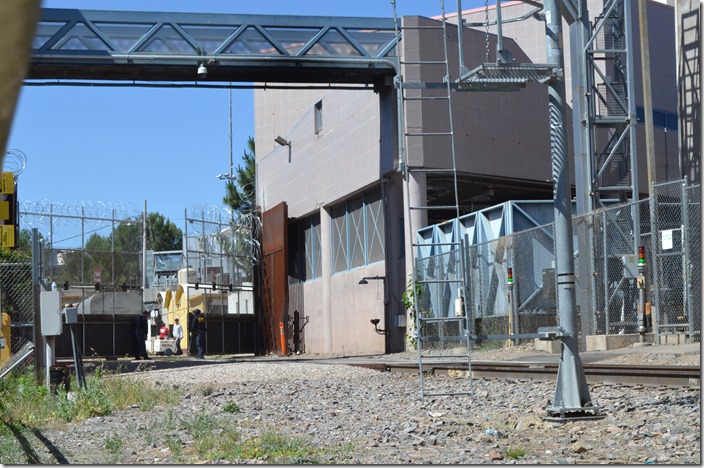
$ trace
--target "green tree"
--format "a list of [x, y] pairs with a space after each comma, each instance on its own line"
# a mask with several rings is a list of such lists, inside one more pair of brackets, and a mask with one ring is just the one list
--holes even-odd
[[155, 251], [163, 251], [182, 250], [183, 232], [177, 226], [158, 212], [147, 214], [147, 249]]
[[223, 199], [223, 203], [241, 214], [252, 214], [255, 210], [255, 199], [256, 195], [255, 188], [255, 143], [253, 137], [249, 136], [247, 144], [247, 148], [243, 153], [242, 157], [243, 165], [238, 165], [235, 171], [235, 180], [228, 180], [226, 187], [226, 194]]
[[257, 233], [260, 224], [259, 215], [256, 210], [256, 186], [255, 143], [253, 137], [248, 137], [247, 148], [243, 153], [242, 159], [243, 164], [238, 166], [234, 174], [234, 180], [228, 180], [226, 187], [226, 194], [222, 202], [238, 214], [237, 218], [233, 220], [231, 227], [234, 235], [230, 238], [223, 238], [219, 240], [225, 251], [229, 253], [237, 269], [244, 273], [246, 277], [251, 277], [253, 264], [259, 257]]

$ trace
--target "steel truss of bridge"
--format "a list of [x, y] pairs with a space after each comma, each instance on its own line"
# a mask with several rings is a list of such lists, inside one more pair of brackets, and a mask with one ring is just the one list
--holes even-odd
[[[396, 54], [397, 37], [392, 18], [326, 17], [150, 12], [79, 10], [73, 9], [42, 9], [32, 47], [28, 79], [51, 80], [121, 80], [140, 81], [243, 82], [332, 83], [389, 85], [398, 65]], [[199, 76], [198, 68], [206, 66], [207, 76]]]

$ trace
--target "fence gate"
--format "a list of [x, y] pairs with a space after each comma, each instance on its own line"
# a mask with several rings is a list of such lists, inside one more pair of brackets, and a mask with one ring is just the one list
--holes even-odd
[[653, 212], [652, 246], [654, 266], [652, 271], [653, 283], [658, 286], [653, 289], [653, 299], [657, 308], [657, 335], [685, 335], [691, 340], [700, 338], [701, 324], [701, 217], [701, 194], [699, 186], [688, 187], [685, 181], [655, 185], [651, 205]]

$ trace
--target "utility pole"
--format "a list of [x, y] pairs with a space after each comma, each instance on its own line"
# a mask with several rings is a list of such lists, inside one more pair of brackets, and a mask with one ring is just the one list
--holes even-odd
[[[646, 6], [646, 0], [638, 0], [639, 16], [640, 51], [642, 72], [643, 100], [645, 132], [645, 139], [649, 194], [653, 197], [653, 185], [656, 180], [656, 172], [654, 150], [653, 119], [651, 83], [650, 77], [649, 44], [648, 26]], [[634, 194], [634, 199], [637, 199], [637, 194]], [[635, 158], [637, 156], [633, 155], [631, 157]]]
[[561, 351], [554, 400], [547, 410], [550, 416], [558, 416], [560, 420], [576, 415], [583, 418], [585, 410], [594, 410], [591, 401], [578, 349], [576, 301], [573, 247], [571, 196], [569, 176], [569, 162], [566, 152], [567, 147], [565, 109], [564, 59], [562, 49], [562, 18], [559, 0], [544, 0], [547, 52], [547, 62], [557, 71], [548, 83], [549, 110], [555, 223], [554, 228], [555, 256], [560, 330], [555, 334], [561, 341]]

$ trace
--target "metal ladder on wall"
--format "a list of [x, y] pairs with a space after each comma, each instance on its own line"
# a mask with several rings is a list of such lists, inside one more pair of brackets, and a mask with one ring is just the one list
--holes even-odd
[[[471, 352], [472, 344], [466, 307], [465, 261], [458, 223], [454, 224], [451, 242], [418, 243], [414, 231], [425, 226], [414, 226], [412, 212], [418, 210], [427, 213], [431, 210], [453, 211], [456, 220], [460, 215], [452, 108], [452, 81], [450, 77], [448, 58], [448, 35], [444, 4], [441, 0], [442, 14], [442, 26], [399, 26], [395, 0], [392, 0], [397, 37], [403, 37], [398, 34], [408, 30], [434, 30], [443, 35], [444, 57], [440, 60], [407, 61], [403, 59], [399, 44], [398, 49], [400, 70], [395, 81], [397, 91], [400, 95], [399, 104], [399, 117], [403, 130], [404, 147], [409, 148], [409, 141], [418, 138], [448, 141], [451, 152], [452, 167], [439, 169], [409, 165], [407, 151], [403, 151], [402, 170], [406, 187], [406, 216], [411, 238], [413, 265], [410, 284], [415, 312], [415, 339], [418, 352], [421, 399], [430, 396], [471, 394]], [[459, 358], [467, 361], [468, 389], [452, 392], [434, 392], [426, 390], [426, 384], [424, 364], [451, 359], [456, 362]], [[454, 203], [450, 205], [416, 206], [411, 204], [409, 185], [412, 174], [451, 176]], [[448, 128], [428, 132], [423, 128], [411, 132], [406, 117], [406, 105], [413, 101], [437, 101], [446, 104]], [[417, 254], [421, 246], [435, 250], [454, 251], [459, 258], [453, 280], [447, 277], [433, 279], [427, 278], [423, 271], [423, 264]], [[423, 291], [435, 287], [451, 287], [462, 303], [462, 312], [446, 316], [438, 316], [434, 313], [424, 313], [419, 304], [423, 297]], [[422, 77], [425, 72], [442, 68], [444, 82], [404, 81], [404, 69], [407, 76]], [[456, 345], [450, 349], [444, 348], [448, 343]]]

